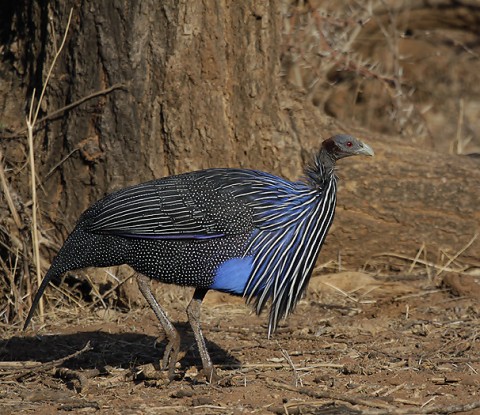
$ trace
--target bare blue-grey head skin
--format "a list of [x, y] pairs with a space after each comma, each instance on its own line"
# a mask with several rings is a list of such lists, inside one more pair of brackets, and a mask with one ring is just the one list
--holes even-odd
[[374, 153], [371, 147], [354, 137], [344, 134], [338, 134], [326, 140], [322, 143], [322, 148], [321, 152], [326, 155], [335, 160], [335, 161], [348, 156], [358, 155], [373, 156]]
[[262, 171], [242, 169], [210, 169], [167, 177], [125, 188], [110, 194], [95, 203], [81, 215], [75, 228], [60, 249], [37, 292], [26, 320], [25, 329], [29, 324], [39, 300], [49, 281], [57, 279], [65, 272], [88, 267], [103, 267], [127, 264], [136, 271], [140, 290], [158, 318], [169, 340], [163, 356], [163, 367], [172, 379], [180, 347], [180, 336], [151, 292], [148, 279], [156, 279], [166, 283], [195, 286], [195, 293], [187, 309], [187, 314], [198, 345], [205, 375], [211, 380], [216, 376], [200, 327], [200, 305], [207, 291], [211, 289], [245, 296], [248, 302], [254, 303], [257, 314], [267, 307], [270, 308], [268, 335], [275, 331], [279, 320], [292, 312], [307, 286], [316, 260], [334, 217], [336, 202], [336, 187], [335, 164], [337, 160], [354, 155], [373, 156], [373, 151], [368, 145], [349, 135], [340, 134], [323, 141], [311, 164], [305, 168], [305, 180], [293, 182]]
[[374, 151], [369, 145], [352, 136], [345, 134], [337, 134], [323, 141], [320, 149], [315, 156], [312, 164], [306, 166], [305, 171], [308, 181], [313, 184], [318, 183], [325, 179], [328, 179], [333, 172], [336, 162], [340, 159], [351, 156], [359, 155], [374, 156]]

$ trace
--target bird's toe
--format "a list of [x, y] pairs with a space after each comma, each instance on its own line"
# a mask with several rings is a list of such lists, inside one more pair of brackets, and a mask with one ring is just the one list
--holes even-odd
[[208, 383], [213, 384], [214, 384], [218, 383], [221, 379], [218, 375], [214, 367], [212, 365], [211, 367], [207, 367], [202, 369], [199, 373], [199, 377], [204, 377]]

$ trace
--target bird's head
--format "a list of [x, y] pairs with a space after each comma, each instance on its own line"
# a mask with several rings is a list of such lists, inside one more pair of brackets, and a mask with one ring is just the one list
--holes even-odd
[[345, 157], [356, 155], [362, 155], [373, 156], [374, 153], [371, 147], [359, 140], [354, 137], [344, 134], [338, 134], [322, 142], [322, 151], [327, 153], [333, 160], [338, 160]]

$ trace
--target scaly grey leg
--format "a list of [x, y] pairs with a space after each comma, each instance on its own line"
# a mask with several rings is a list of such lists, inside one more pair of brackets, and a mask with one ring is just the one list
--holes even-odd
[[151, 290], [149, 278], [141, 274], [137, 274], [136, 276], [138, 284], [140, 290], [157, 317], [162, 327], [166, 334], [168, 341], [162, 360], [162, 369], [166, 370], [168, 367], [168, 376], [171, 381], [174, 376], [174, 371], [180, 348], [180, 337], [177, 331], [173, 325], [169, 320], [166, 314], [157, 301]]
[[200, 325], [200, 312], [201, 304], [208, 290], [200, 288], [196, 288], [193, 297], [186, 310], [189, 322], [191, 326], [197, 343], [203, 367], [204, 374], [209, 382], [218, 380], [218, 376], [217, 376], [207, 349], [204, 337]]

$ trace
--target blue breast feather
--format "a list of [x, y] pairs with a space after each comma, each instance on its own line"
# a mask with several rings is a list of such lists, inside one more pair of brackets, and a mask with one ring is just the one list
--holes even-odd
[[231, 293], [233, 294], [242, 295], [244, 291], [253, 268], [253, 260], [252, 256], [241, 258], [233, 258], [228, 260], [219, 266], [216, 272], [214, 283], [209, 287], [212, 289]]
[[269, 335], [274, 331], [280, 318], [284, 317], [292, 311], [306, 287], [319, 252], [333, 219], [336, 201], [336, 180], [332, 179], [324, 189], [315, 189], [302, 183], [280, 182], [271, 183], [269, 189], [263, 181], [262, 191], [258, 193], [259, 197], [254, 199], [252, 204], [255, 214], [255, 229], [251, 234], [249, 244], [242, 258], [234, 258], [227, 261], [218, 268], [212, 288], [244, 295], [248, 301], [255, 301], [257, 314], [261, 312], [267, 302], [271, 300]]

